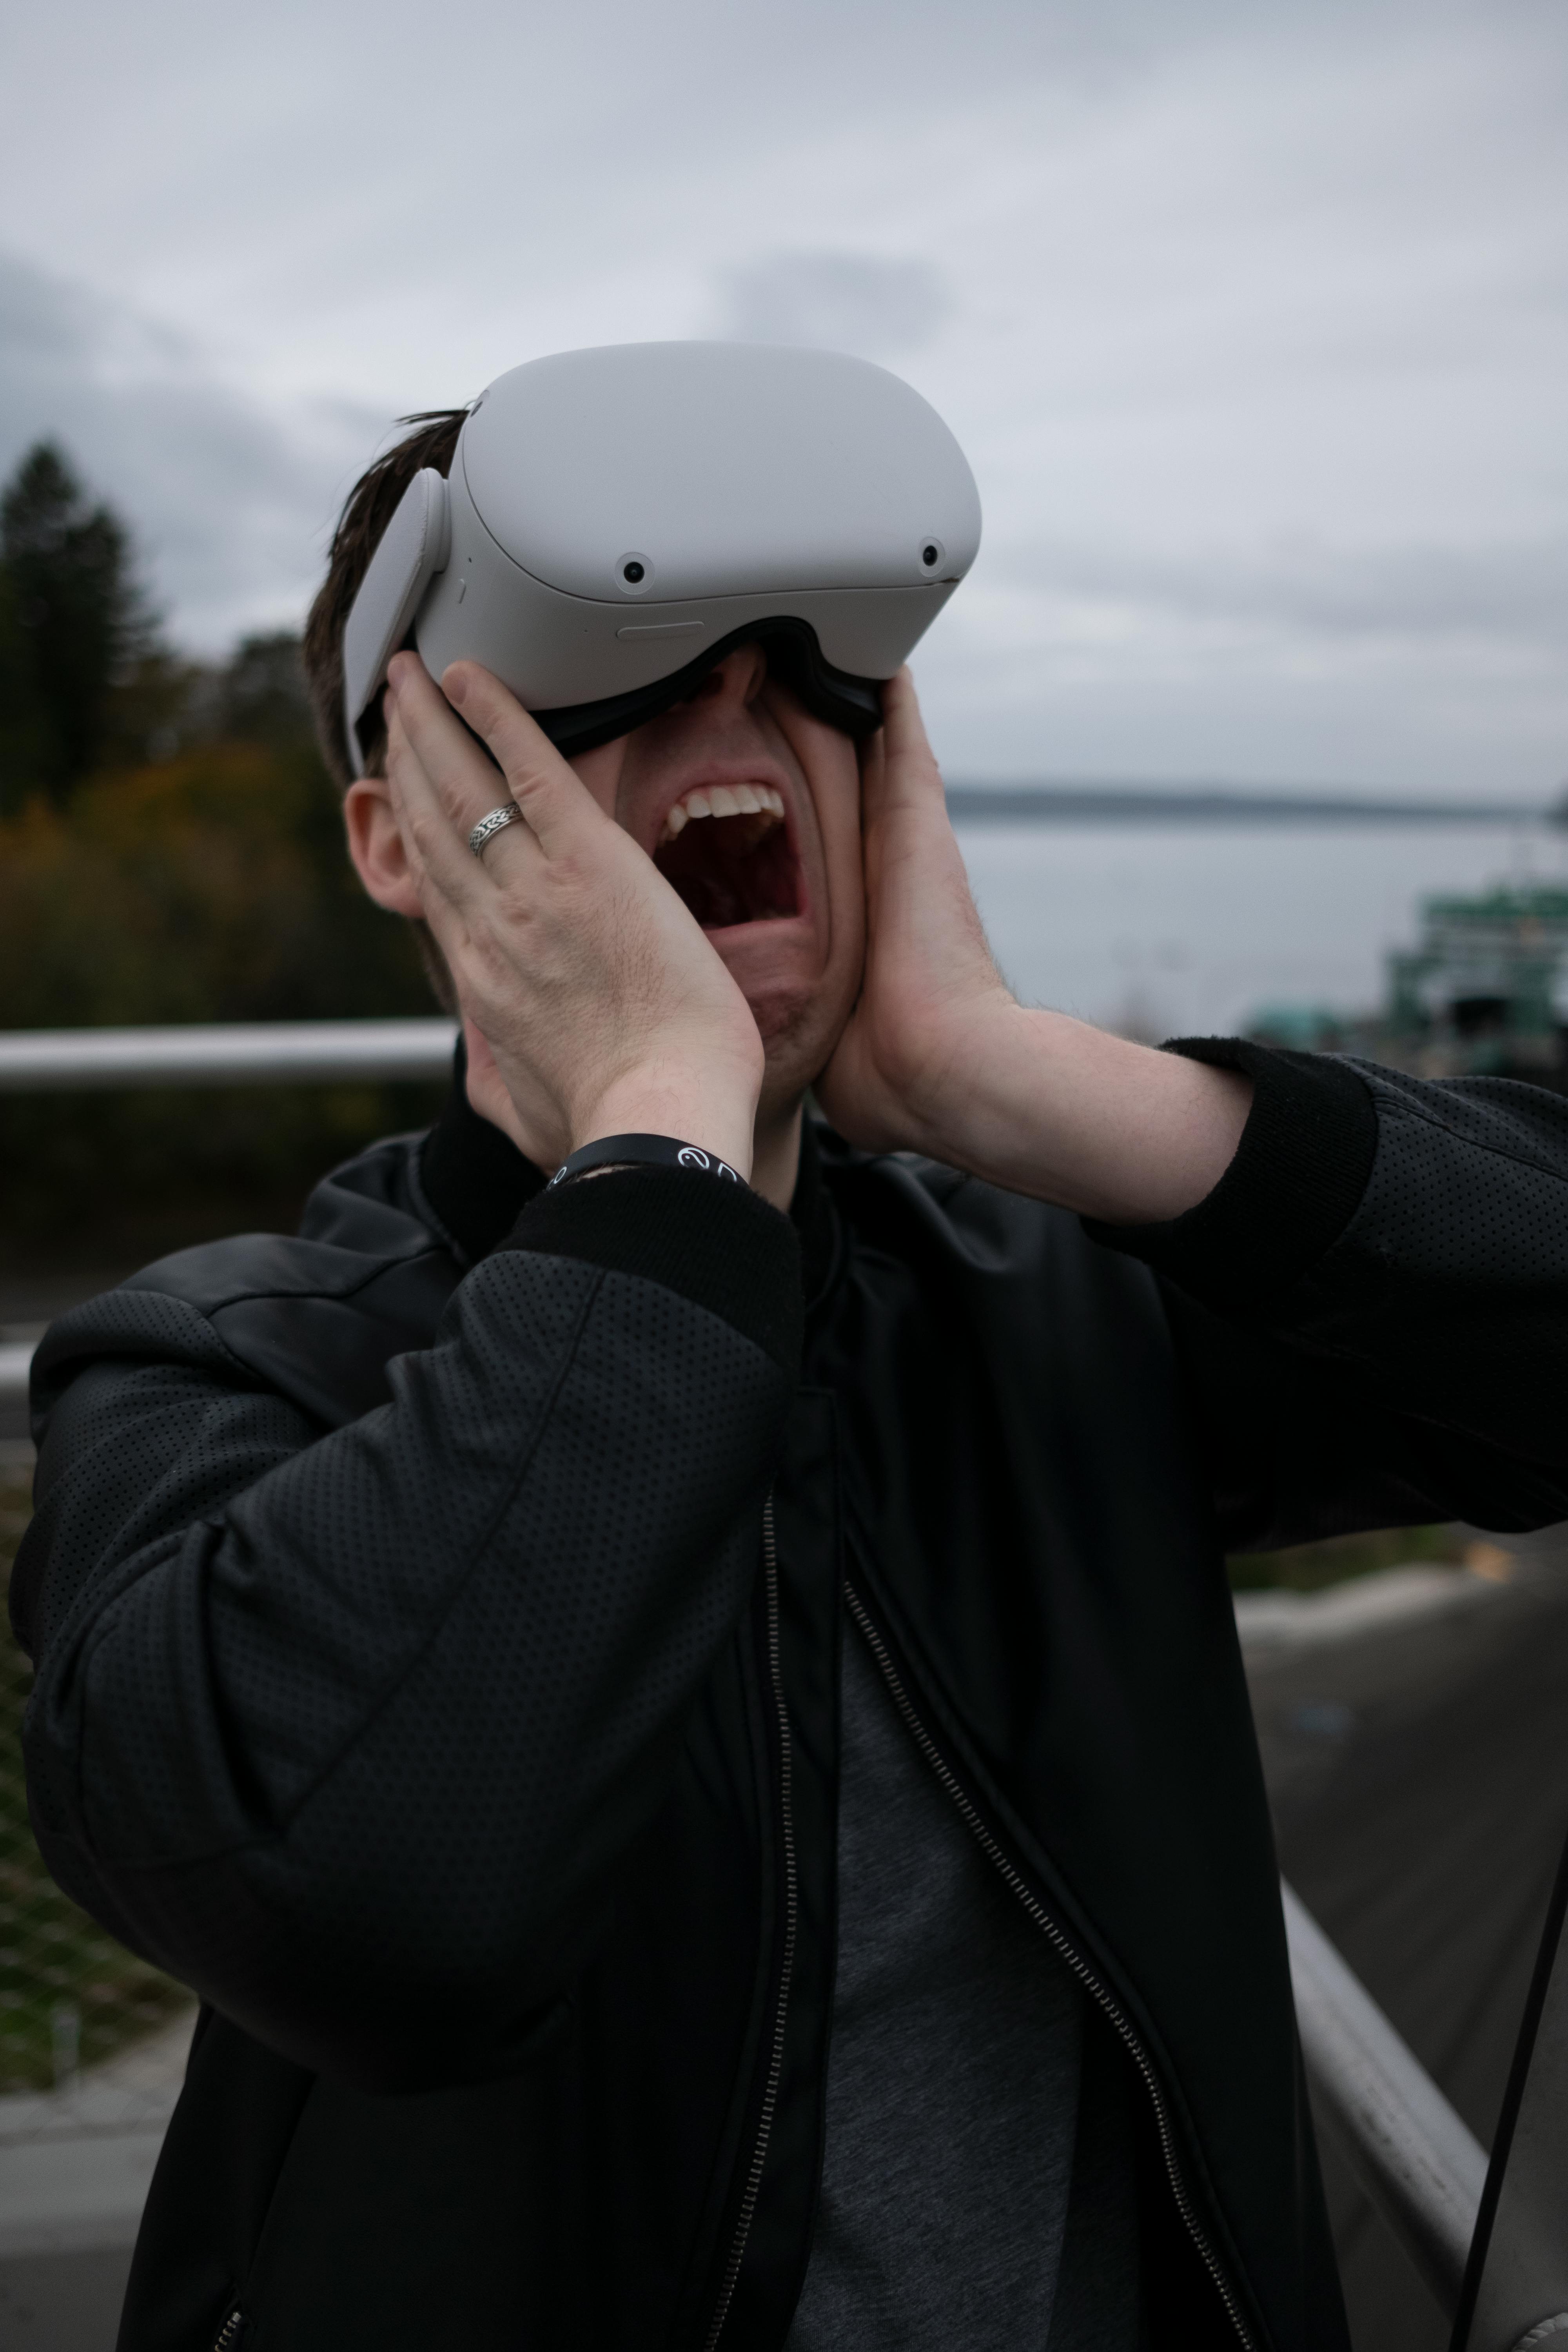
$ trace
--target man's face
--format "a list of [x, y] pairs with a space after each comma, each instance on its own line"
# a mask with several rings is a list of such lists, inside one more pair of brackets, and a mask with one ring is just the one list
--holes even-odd
[[710, 671], [692, 698], [622, 738], [571, 761], [596, 801], [650, 856], [704, 929], [750, 1003], [767, 1052], [764, 1107], [792, 1101], [825, 1066], [856, 1002], [865, 956], [858, 755], [852, 739], [807, 714], [791, 692], [769, 675], [763, 648], [745, 646]]

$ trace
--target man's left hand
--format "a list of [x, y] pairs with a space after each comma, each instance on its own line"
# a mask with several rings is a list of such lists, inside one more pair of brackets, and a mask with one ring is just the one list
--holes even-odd
[[1250, 1108], [1251, 1082], [1238, 1074], [1135, 1045], [1063, 1015], [1020, 1006], [997, 971], [984, 934], [907, 669], [884, 688], [884, 726], [864, 753], [862, 812], [868, 941], [861, 997], [816, 1089], [827, 1115], [847, 1139], [869, 1150], [915, 1150], [1016, 1191], [1115, 1222], [1142, 1223], [1176, 1217], [1205, 1196], [1232, 1160]]
[[862, 819], [868, 920], [867, 959], [860, 998], [816, 1090], [830, 1118], [847, 1139], [869, 1150], [913, 1149], [943, 1157], [966, 1130], [976, 1069], [1003, 1015], [1017, 1008], [993, 961], [948, 815], [941, 773], [927, 739], [910, 675], [906, 667], [884, 689], [884, 726], [868, 745], [862, 764]]

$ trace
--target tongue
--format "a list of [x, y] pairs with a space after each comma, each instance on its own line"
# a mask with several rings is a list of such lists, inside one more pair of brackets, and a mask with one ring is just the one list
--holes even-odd
[[743, 903], [731, 882], [718, 877], [698, 875], [673, 875], [668, 877], [679, 896], [704, 929], [716, 929], [747, 922], [753, 919], [751, 908]]

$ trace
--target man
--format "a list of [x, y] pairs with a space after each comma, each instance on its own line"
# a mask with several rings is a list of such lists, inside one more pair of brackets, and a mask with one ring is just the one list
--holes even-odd
[[[120, 2340], [128, 2352], [468, 2346], [1095, 2352], [1232, 2344], [1290, 2352], [1346, 2344], [1296, 2047], [1268, 1817], [1221, 1551], [1434, 1517], [1520, 1528], [1568, 1515], [1563, 1419], [1565, 1114], [1556, 1097], [1490, 1082], [1447, 1086], [1226, 1042], [1152, 1053], [1012, 1001], [987, 954], [907, 675], [860, 756], [741, 646], [665, 714], [568, 765], [486, 671], [393, 662], [381, 752], [346, 794], [350, 851], [373, 896], [421, 924], [464, 1024], [458, 1085], [433, 1131], [381, 1144], [320, 1186], [297, 1240], [255, 1237], [182, 1254], [61, 1320], [38, 1353], [39, 1508], [16, 1570], [16, 1622], [38, 1665], [27, 1739], [38, 1836], [63, 1885], [204, 1998], [188, 2079], [151, 2194]], [[424, 425], [351, 500], [309, 640], [328, 751], [343, 780], [342, 619], [404, 484], [452, 455], [451, 418]], [[474, 856], [469, 828], [509, 793], [522, 814]]]

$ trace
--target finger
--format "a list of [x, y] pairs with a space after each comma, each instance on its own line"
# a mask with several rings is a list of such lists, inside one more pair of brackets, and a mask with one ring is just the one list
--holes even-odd
[[890, 827], [901, 833], [898, 819], [914, 817], [922, 834], [934, 819], [947, 826], [948, 814], [941, 773], [926, 737], [910, 671], [904, 667], [883, 686], [884, 724], [866, 744], [862, 766], [862, 828], [866, 849], [868, 887], [874, 888], [880, 876]]
[[528, 711], [499, 679], [477, 663], [463, 661], [448, 666], [442, 677], [442, 690], [491, 751], [530, 828], [550, 857], [581, 845], [613, 823]]
[[874, 800], [879, 795], [885, 777], [886, 761], [886, 738], [884, 729], [879, 728], [876, 731], [861, 739], [858, 748], [858, 761], [864, 805], [868, 796]]
[[475, 822], [505, 798], [505, 782], [458, 718], [416, 654], [397, 655], [389, 667], [386, 704], [388, 741], [388, 782], [412, 813], [427, 826], [433, 811], [447, 818], [447, 829], [464, 843]]
[[884, 730], [880, 729], [860, 741], [858, 752], [861, 829], [868, 889], [872, 886], [879, 827], [886, 808], [886, 745]]
[[[506, 781], [461, 720], [416, 654], [400, 654], [388, 667], [388, 743], [395, 719], [417, 763], [423, 781], [438, 801], [455, 832], [465, 841], [474, 824], [509, 797]], [[417, 800], [426, 796], [419, 793], [420, 776], [405, 779]]]
[[[449, 772], [438, 781], [429, 771], [432, 740], [437, 752], [446, 748], [438, 733], [421, 728], [427, 749], [423, 756], [406, 719], [409, 695], [389, 701], [386, 768], [389, 793], [428, 914], [432, 891], [455, 906], [469, 908], [502, 878], [469, 850], [468, 836], [472, 823], [496, 804], [500, 781], [473, 744], [465, 747], [470, 759], [489, 778], [476, 793], [472, 778], [456, 784]], [[535, 858], [542, 855], [521, 824], [506, 829], [518, 837], [510, 860], [515, 880], [518, 861], [531, 846]], [[456, 728], [448, 710], [447, 723]]]
[[946, 803], [940, 770], [925, 730], [910, 670], [906, 667], [900, 668], [883, 688], [883, 732], [888, 788], [892, 797], [901, 801], [910, 796]]
[[[403, 838], [421, 910], [465, 1005], [485, 991], [484, 974], [472, 961], [476, 943], [491, 931], [493, 911], [498, 904], [497, 884], [461, 838], [411, 744], [395, 708], [388, 716], [386, 769], [393, 806]], [[519, 824], [508, 829], [526, 842], [526, 827]], [[536, 844], [532, 845], [533, 857], [542, 862]]]

